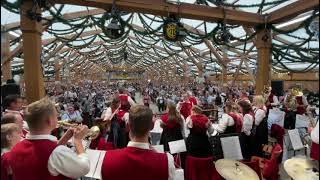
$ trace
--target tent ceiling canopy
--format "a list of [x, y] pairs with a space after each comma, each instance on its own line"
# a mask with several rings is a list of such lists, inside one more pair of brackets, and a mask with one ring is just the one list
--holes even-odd
[[[165, 72], [165, 67], [169, 66], [173, 69], [167, 69], [172, 73], [180, 73], [185, 71], [185, 67], [189, 67], [192, 73], [202, 68], [206, 71], [222, 72], [223, 67], [227, 67], [228, 71], [233, 74], [238, 67], [242, 72], [248, 72], [256, 69], [257, 50], [255, 46], [255, 34], [266, 28], [272, 30], [272, 68], [278, 72], [304, 72], [319, 69], [319, 53], [318, 32], [313, 32], [311, 27], [314, 22], [319, 22], [319, 0], [267, 0], [260, 2], [248, 0], [172, 0], [168, 1], [156, 0], [120, 0], [113, 4], [113, 0], [56, 0], [54, 5], [42, 12], [43, 33], [42, 38], [42, 61], [45, 69], [53, 69], [56, 57], [62, 66], [70, 65], [72, 72], [87, 64], [95, 64], [103, 70], [118, 67], [144, 68], [155, 71], [160, 70]], [[19, 7], [21, 0], [15, 1], [2, 1], [1, 14], [1, 24], [10, 40], [11, 57], [21, 57], [21, 36]], [[163, 29], [169, 14], [174, 14], [177, 18], [176, 23], [180, 23], [184, 36], [180, 41], [172, 42], [165, 39]], [[115, 18], [123, 30], [119, 38], [115, 39], [110, 38], [109, 27], [115, 23]], [[12, 66], [18, 68], [23, 66], [23, 61], [14, 59]], [[114, 14], [112, 7], [116, 8], [118, 13]]]

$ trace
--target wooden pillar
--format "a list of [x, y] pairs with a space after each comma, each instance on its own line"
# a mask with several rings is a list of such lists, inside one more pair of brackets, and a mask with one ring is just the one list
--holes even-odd
[[[223, 84], [227, 83], [227, 74], [228, 74], [227, 70], [227, 66], [222, 66], [222, 77], [223, 75], [222, 80]], [[227, 49], [226, 47], [223, 47], [223, 60], [224, 62], [228, 62], [228, 58]]]
[[270, 78], [271, 74], [270, 75], [271, 70], [270, 61], [272, 56], [271, 47], [271, 31], [269, 30], [263, 30], [257, 33], [256, 45], [258, 53], [258, 58], [257, 62], [258, 66], [257, 68], [258, 70], [256, 76], [256, 83], [255, 92], [258, 96], [263, 94], [264, 87], [271, 84]]
[[55, 72], [55, 81], [60, 81], [61, 80], [60, 75], [60, 69], [59, 58], [57, 57], [56, 56], [54, 60], [55, 66], [54, 64]]
[[[2, 59], [0, 60], [6, 59], [10, 54], [10, 43], [9, 38], [7, 33], [3, 33], [2, 35], [1, 33], [1, 55]], [[1, 64], [2, 73], [3, 77], [3, 82], [5, 82], [9, 79], [12, 79], [11, 59], [10, 59]], [[5, 29], [1, 27], [1, 30], [4, 31], [5, 31]]]
[[[40, 99], [44, 97], [45, 93], [43, 75], [40, 59], [41, 49], [42, 44], [41, 40], [42, 28], [42, 23], [35, 20], [30, 20], [27, 16], [27, 12], [33, 9], [34, 3], [30, 0], [26, 0], [22, 2], [21, 9], [21, 28], [23, 41], [24, 67], [24, 73], [26, 88], [26, 97], [29, 104]], [[38, 7], [36, 12], [41, 14], [40, 8]]]

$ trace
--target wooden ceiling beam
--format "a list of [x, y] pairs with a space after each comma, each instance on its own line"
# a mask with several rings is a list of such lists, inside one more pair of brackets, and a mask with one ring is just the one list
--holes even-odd
[[303, 13], [307, 12], [316, 8], [319, 8], [319, 0], [299, 0], [295, 2], [271, 12], [269, 16], [268, 17], [268, 23], [277, 24], [282, 22], [287, 21]]
[[[216, 22], [224, 20], [224, 16], [226, 22], [230, 24], [237, 24], [247, 26], [254, 26], [263, 23], [263, 17], [256, 13], [243, 12], [235, 10], [225, 9], [217, 7], [210, 7], [206, 6], [187, 3], [183, 3], [177, 4], [168, 3], [162, 0], [117, 0], [116, 3], [117, 8], [121, 11], [142, 13], [147, 14], [157, 15], [166, 17], [170, 14], [179, 14], [179, 18], [195, 19], [197, 20], [212, 21]], [[102, 8], [107, 10], [111, 10], [113, 0], [56, 0], [55, 2], [58, 4], [67, 4], [93, 7]]]

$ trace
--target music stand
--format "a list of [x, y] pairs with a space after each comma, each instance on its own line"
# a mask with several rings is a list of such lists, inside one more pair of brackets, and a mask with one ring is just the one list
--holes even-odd
[[[224, 159], [224, 154], [221, 142], [221, 138], [232, 137], [236, 137], [234, 136], [238, 137], [240, 145], [241, 148], [240, 138], [240, 134], [236, 133], [231, 133], [229, 134], [224, 134], [216, 136], [213, 136], [209, 137], [209, 141], [213, 149], [213, 156], [215, 160], [222, 159]], [[242, 153], [242, 149], [240, 148], [241, 153]]]

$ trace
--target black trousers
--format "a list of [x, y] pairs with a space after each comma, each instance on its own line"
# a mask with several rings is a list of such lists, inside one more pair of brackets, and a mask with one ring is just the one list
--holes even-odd
[[284, 124], [284, 128], [287, 129], [295, 129], [296, 117], [296, 113], [297, 115], [296, 111], [288, 111], [285, 116]]
[[165, 104], [158, 104], [158, 108], [159, 112], [165, 111]]

